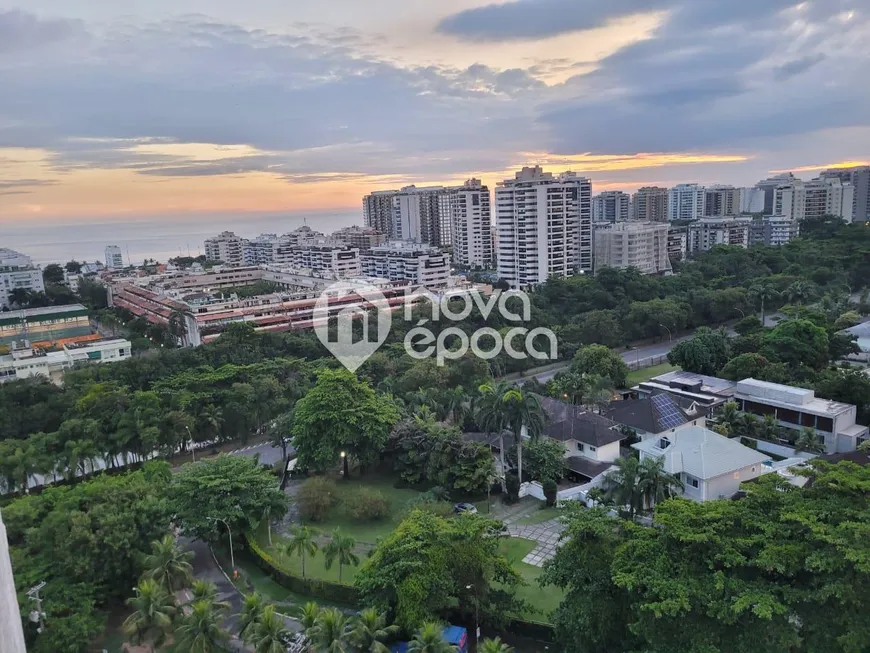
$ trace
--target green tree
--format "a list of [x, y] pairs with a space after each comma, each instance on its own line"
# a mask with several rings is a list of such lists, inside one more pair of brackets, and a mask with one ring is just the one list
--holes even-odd
[[425, 622], [417, 631], [408, 646], [408, 653], [451, 653], [455, 651], [455, 647], [448, 643], [443, 635], [443, 626], [437, 622]]
[[350, 634], [348, 621], [344, 614], [336, 608], [325, 608], [320, 611], [313, 627], [310, 631], [309, 637], [313, 644], [314, 650], [318, 653], [344, 653], [349, 650], [349, 638]]
[[361, 653], [387, 653], [391, 649], [384, 643], [398, 636], [400, 629], [394, 625], [387, 625], [387, 616], [374, 608], [365, 608], [359, 612], [353, 620], [350, 635], [350, 642], [354, 648]]
[[192, 582], [190, 590], [192, 596], [190, 602], [191, 604], [200, 601], [204, 601], [209, 603], [216, 608], [222, 610], [227, 610], [230, 606], [229, 602], [220, 601], [218, 597], [218, 588], [213, 582], [202, 579], [197, 579]]
[[154, 580], [144, 579], [135, 589], [135, 596], [127, 600], [127, 604], [134, 610], [123, 623], [122, 630], [131, 637], [134, 644], [148, 644], [151, 650], [156, 650], [161, 647], [172, 630], [177, 611], [173, 596], [165, 590], [163, 586]]
[[557, 482], [562, 479], [564, 472], [564, 465], [565, 447], [562, 442], [548, 438], [540, 438], [536, 441], [529, 442], [526, 447], [526, 465], [527, 474], [532, 480], [543, 481], [549, 480]]
[[757, 353], [743, 353], [729, 360], [719, 372], [720, 376], [727, 379], [737, 381], [749, 378], [754, 378], [759, 379], [767, 376], [767, 371], [772, 364], [769, 360], [762, 355]]
[[307, 555], [312, 557], [316, 554], [318, 547], [314, 539], [313, 531], [307, 526], [298, 526], [293, 532], [292, 536], [286, 547], [285, 552], [287, 556], [299, 555], [301, 560], [302, 574], [305, 579], [305, 563]]
[[800, 432], [795, 442], [795, 450], [818, 454], [826, 452], [826, 447], [824, 441], [815, 429], [804, 427]]
[[370, 385], [346, 370], [324, 370], [318, 376], [317, 385], [296, 403], [293, 431], [293, 443], [297, 451], [300, 465], [307, 468], [326, 470], [339, 462], [341, 452], [347, 453], [344, 459], [346, 479], [348, 470], [347, 457], [352, 456], [362, 464], [372, 463], [384, 447], [391, 429], [400, 418], [396, 407], [388, 397], [376, 394]]
[[677, 495], [685, 488], [680, 479], [664, 470], [664, 459], [648, 457], [641, 461], [639, 465], [639, 488], [645, 508], [652, 508], [664, 500]]
[[[357, 543], [352, 537], [343, 535], [337, 526], [333, 532], [329, 544], [323, 549], [323, 553], [325, 561], [325, 568], [330, 569], [334, 561], [338, 561], [339, 575], [339, 582], [342, 582], [342, 571], [344, 565], [359, 566], [359, 557], [354, 554], [354, 549]], [[303, 568], [304, 566], [304, 557], [303, 559]]]
[[481, 623], [498, 625], [524, 609], [524, 603], [516, 598], [515, 590], [523, 582], [499, 549], [505, 526], [476, 515], [467, 515], [460, 519], [444, 518], [427, 511], [414, 510], [395, 530], [380, 543], [356, 574], [355, 582], [361, 593], [363, 603], [395, 615], [396, 623], [406, 630], [413, 630], [428, 620], [444, 618], [455, 610], [469, 623], [478, 616]]
[[224, 650], [224, 645], [229, 639], [229, 635], [221, 627], [222, 615], [224, 611], [221, 607], [207, 600], [197, 600], [189, 606], [189, 611], [182, 619], [181, 623], [176, 630], [176, 641], [174, 650], [180, 653], [218, 653]]
[[64, 270], [62, 266], [53, 263], [46, 266], [43, 270], [43, 280], [46, 285], [51, 284], [63, 284], [65, 279]]
[[724, 329], [712, 330], [702, 326], [691, 339], [680, 342], [672, 348], [667, 357], [670, 363], [690, 372], [706, 375], [716, 375], [721, 368], [728, 362], [730, 355], [730, 345], [728, 336]]
[[145, 571], [142, 577], [158, 581], [170, 595], [181, 589], [188, 587], [192, 581], [192, 567], [191, 562], [194, 556], [193, 552], [182, 552], [173, 537], [167, 534], [160, 540], [152, 541], [152, 551], [144, 560]]
[[316, 602], [309, 601], [300, 608], [298, 618], [302, 628], [307, 637], [316, 624], [317, 618], [322, 610]]
[[275, 611], [275, 606], [269, 604], [263, 610], [259, 619], [255, 624], [251, 640], [256, 653], [286, 653], [287, 647], [286, 642], [289, 638], [290, 632], [286, 627], [283, 620]]
[[621, 509], [627, 506], [631, 520], [644, 509], [644, 492], [639, 459], [633, 456], [619, 458], [615, 463], [615, 468], [608, 472], [604, 480], [605, 499], [614, 503]]
[[829, 362], [829, 338], [825, 329], [817, 326], [808, 320], [800, 319], [791, 319], [782, 322], [764, 336], [761, 353], [770, 360], [778, 360], [792, 367], [799, 367], [803, 365], [816, 369], [822, 369]]
[[187, 533], [197, 538], [212, 542], [227, 536], [226, 527], [220, 520], [227, 521], [235, 536], [256, 527], [268, 509], [276, 516], [283, 515], [287, 508], [287, 496], [276, 486], [274, 477], [269, 470], [260, 466], [255, 459], [242, 456], [221, 455], [214, 459], [184, 465], [173, 478], [172, 485], [173, 504], [179, 521]]
[[625, 387], [628, 371], [628, 367], [624, 360], [614, 351], [602, 345], [591, 345], [580, 348], [576, 353], [571, 364], [571, 371], [583, 375], [596, 375], [608, 378], [611, 383], [612, 387]]
[[261, 620], [264, 611], [268, 604], [261, 594], [254, 592], [244, 596], [241, 612], [239, 618], [239, 635], [242, 640], [250, 643], [254, 638], [257, 625]]
[[765, 305], [779, 298], [779, 293], [771, 284], [760, 282], [751, 286], [749, 290], [749, 296], [756, 304], [760, 304], [760, 317], [761, 325], [765, 327]]
[[498, 636], [494, 638], [486, 638], [481, 641], [477, 649], [479, 653], [512, 653], [514, 649], [502, 641]]
[[[507, 469], [505, 457], [504, 432], [508, 427], [506, 414], [502, 407], [502, 399], [510, 388], [510, 384], [505, 381], [500, 381], [495, 384], [491, 383], [483, 384], [479, 387], [479, 394], [474, 405], [474, 418], [479, 428], [489, 435], [499, 435], [499, 443], [500, 466], [503, 474]], [[502, 480], [503, 491], [505, 485]]]

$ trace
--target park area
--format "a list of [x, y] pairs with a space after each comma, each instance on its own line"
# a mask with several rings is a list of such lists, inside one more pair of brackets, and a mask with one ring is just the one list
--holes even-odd
[[[338, 583], [352, 584], [359, 568], [378, 543], [392, 533], [403, 519], [416, 507], [422, 507], [444, 517], [462, 519], [462, 515], [454, 515], [452, 501], [435, 499], [432, 492], [414, 488], [397, 487], [399, 477], [387, 472], [372, 472], [364, 476], [334, 481], [320, 478], [299, 483], [291, 492], [295, 497], [295, 510], [299, 511], [297, 524], [285, 524], [272, 529], [270, 546], [268, 529], [264, 525], [255, 532], [256, 543], [286, 572], [296, 576]], [[543, 568], [521, 562], [536, 545], [536, 541], [507, 536], [500, 544], [500, 550], [525, 582], [517, 591], [518, 597], [528, 602], [535, 609], [517, 617], [530, 621], [549, 622], [549, 615], [558, 605], [562, 598], [562, 591], [555, 587], [542, 588], [537, 584]], [[502, 504], [500, 497], [494, 496], [489, 503], [485, 496], [471, 499], [480, 514], [500, 520], [510, 513], [510, 507]], [[554, 508], [537, 509], [539, 504], [523, 503], [525, 516], [517, 520], [516, 524], [539, 524], [556, 518], [559, 512]], [[343, 538], [352, 538], [352, 556], [344, 556], [344, 564], [340, 564], [342, 556], [334, 553], [329, 565], [327, 553], [337, 528]], [[293, 545], [294, 537], [301, 526], [309, 527], [315, 549]], [[306, 482], [319, 499], [328, 495], [330, 499], [314, 509], [307, 505]]]

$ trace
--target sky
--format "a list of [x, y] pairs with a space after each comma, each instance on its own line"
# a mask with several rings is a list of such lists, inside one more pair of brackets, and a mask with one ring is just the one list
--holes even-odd
[[367, 191], [405, 186], [457, 183], [476, 176], [492, 186], [525, 165], [540, 164], [555, 172], [571, 169], [592, 177], [594, 192], [690, 182], [751, 185], [775, 171], [796, 169], [807, 179], [828, 166], [870, 161], [870, 0], [329, 0], [11, 0], [20, 6], [0, 10], [0, 221], [37, 223], [42, 219], [90, 220], [103, 216], [176, 216], [187, 212], [270, 211], [356, 208]]

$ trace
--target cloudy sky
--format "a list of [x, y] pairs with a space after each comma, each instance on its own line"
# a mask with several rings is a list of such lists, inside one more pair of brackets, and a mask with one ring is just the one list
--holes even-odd
[[596, 191], [689, 181], [751, 184], [777, 170], [798, 169], [808, 178], [827, 165], [870, 160], [870, 0], [364, 0], [11, 0], [21, 6], [0, 10], [0, 219], [177, 214], [188, 211], [281, 210], [358, 207], [365, 191], [411, 184], [457, 182], [476, 175], [492, 185], [524, 164], [540, 163], [555, 171], [571, 169], [591, 175]]

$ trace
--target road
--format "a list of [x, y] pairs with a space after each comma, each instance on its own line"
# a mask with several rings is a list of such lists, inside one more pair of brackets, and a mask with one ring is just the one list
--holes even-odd
[[259, 454], [259, 463], [271, 466], [282, 459], [282, 451], [279, 447], [274, 447], [268, 442], [245, 446], [230, 452], [230, 455], [241, 455], [251, 457]]

